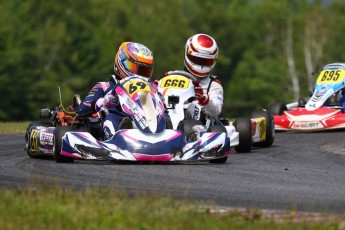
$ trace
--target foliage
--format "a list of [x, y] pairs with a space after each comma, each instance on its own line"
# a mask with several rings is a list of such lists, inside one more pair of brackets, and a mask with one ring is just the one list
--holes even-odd
[[[330, 1], [326, 4], [319, 1], [234, 0], [230, 1], [216, 0], [212, 1], [182, 0], [171, 1], [165, 0], [158, 1], [144, 0], [140, 2], [133, 0], [93, 0], [77, 1], [30, 0], [26, 1], [12, 0], [0, 2], [0, 87], [0, 91], [3, 98], [0, 104], [0, 121], [25, 120], [36, 120], [39, 108], [55, 107], [58, 99], [58, 87], [61, 87], [64, 103], [70, 103], [75, 92], [84, 97], [95, 82], [107, 80], [113, 72], [113, 63], [114, 55], [120, 43], [129, 40], [143, 43], [153, 51], [155, 56], [154, 79], [160, 78], [167, 70], [183, 69], [184, 44], [188, 37], [196, 33], [208, 33], [216, 39], [219, 46], [220, 54], [214, 73], [222, 80], [225, 91], [225, 108], [231, 106], [252, 106], [260, 108], [279, 101], [286, 102], [293, 99], [294, 94], [287, 62], [287, 22], [291, 21], [293, 36], [293, 58], [295, 65], [295, 72], [299, 80], [300, 96], [306, 96], [310, 86], [310, 65], [316, 72], [322, 65], [332, 62], [341, 62], [345, 60], [343, 37], [342, 33], [345, 29], [345, 3], [341, 0]], [[309, 49], [311, 56], [310, 63], [306, 60]]]

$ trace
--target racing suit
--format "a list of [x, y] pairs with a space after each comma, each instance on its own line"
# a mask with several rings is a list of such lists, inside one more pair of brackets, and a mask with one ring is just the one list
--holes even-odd
[[[106, 82], [99, 82], [94, 85], [88, 94], [85, 98], [80, 104], [77, 109], [79, 115], [87, 115], [101, 111], [102, 111], [103, 102], [103, 98], [107, 95], [112, 94], [113, 98], [117, 98], [117, 96], [114, 89], [116, 84], [115, 76], [112, 74], [110, 81]], [[126, 116], [124, 112], [123, 113], [121, 107], [118, 102], [117, 105], [109, 107], [103, 114], [104, 115], [103, 122], [102, 138], [109, 139], [113, 136], [118, 129], [120, 123], [122, 119]]]
[[217, 116], [221, 113], [223, 104], [223, 88], [216, 76], [210, 74], [206, 77], [202, 78], [198, 78], [199, 84], [202, 87], [204, 94], [208, 95], [208, 99], [205, 103], [201, 103], [197, 101], [195, 102], [198, 103], [204, 108], [206, 114], [207, 114], [213, 117], [213, 116]]

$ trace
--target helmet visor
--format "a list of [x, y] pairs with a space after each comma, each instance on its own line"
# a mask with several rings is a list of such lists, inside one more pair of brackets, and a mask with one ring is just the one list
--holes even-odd
[[197, 65], [203, 66], [207, 66], [210, 67], [214, 65], [216, 61], [216, 59], [212, 58], [213, 59], [205, 58], [197, 57], [190, 54], [187, 54], [187, 58], [193, 63]]
[[141, 63], [133, 62], [130, 60], [126, 58], [127, 59], [123, 59], [122, 62], [123, 66], [129, 71], [135, 74], [145, 77], [150, 78], [152, 74], [153, 70], [153, 67], [149, 65], [145, 65]]

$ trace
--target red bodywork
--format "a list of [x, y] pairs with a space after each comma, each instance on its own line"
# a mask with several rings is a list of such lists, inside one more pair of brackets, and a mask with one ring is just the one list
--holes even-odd
[[322, 107], [311, 111], [309, 111], [304, 108], [296, 108], [292, 110], [288, 111], [284, 111], [284, 115], [278, 115], [274, 116], [275, 130], [288, 130], [311, 131], [315, 131], [329, 129], [338, 129], [345, 128], [345, 114], [339, 109], [334, 109], [326, 107]]

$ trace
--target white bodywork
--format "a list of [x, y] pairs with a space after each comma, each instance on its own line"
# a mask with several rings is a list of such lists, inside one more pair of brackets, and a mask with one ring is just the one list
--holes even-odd
[[[191, 114], [192, 118], [196, 120], [200, 119], [202, 108], [198, 103], [194, 101], [190, 102], [189, 100], [195, 97], [194, 85], [192, 81], [186, 77], [179, 75], [169, 75], [169, 79], [162, 78], [158, 83], [158, 91], [163, 95], [165, 103], [168, 109], [169, 115], [171, 119], [173, 124], [173, 128], [176, 129], [180, 121], [184, 120], [185, 116], [185, 109]], [[223, 126], [226, 128], [228, 137], [230, 138], [230, 146], [233, 147], [239, 145], [239, 135], [232, 123], [228, 126]], [[174, 105], [169, 102], [169, 96], [178, 97], [180, 101]], [[207, 123], [205, 128], [207, 131], [208, 125]]]

